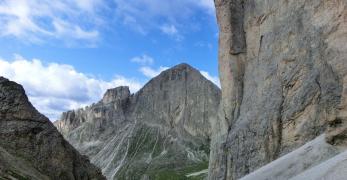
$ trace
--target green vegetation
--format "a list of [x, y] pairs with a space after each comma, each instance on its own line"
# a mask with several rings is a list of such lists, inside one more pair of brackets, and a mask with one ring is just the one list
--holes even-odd
[[[125, 163], [119, 170], [115, 178], [120, 179], [141, 179], [143, 175], [147, 175], [152, 180], [201, 180], [205, 178], [206, 174], [202, 174], [197, 176], [186, 177], [186, 175], [204, 170], [208, 168], [208, 161], [198, 162], [195, 163], [189, 160], [184, 152], [176, 148], [176, 144], [166, 140], [165, 136], [158, 134], [158, 128], [149, 127], [144, 125], [134, 130], [134, 134], [131, 138], [127, 156]], [[204, 151], [208, 151], [208, 146], [202, 146], [195, 150]], [[166, 154], [161, 154], [164, 150], [165, 146]]]
[[28, 178], [23, 176], [18, 174], [19, 173], [17, 173], [13, 171], [9, 170], [5, 172], [5, 174], [0, 176], [0, 180], [9, 180], [13, 179], [20, 180], [31, 180]]

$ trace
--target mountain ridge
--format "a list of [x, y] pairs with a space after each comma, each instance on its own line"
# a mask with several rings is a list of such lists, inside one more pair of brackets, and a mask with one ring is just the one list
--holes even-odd
[[[220, 91], [218, 87], [201, 75], [199, 71], [187, 64], [182, 63], [162, 72], [147, 83], [136, 93], [130, 94], [128, 87], [119, 87], [108, 90], [99, 102], [85, 108], [64, 113], [60, 121], [54, 123], [67, 140], [84, 154], [90, 157], [92, 162], [103, 169], [103, 173], [110, 179], [127, 179], [131, 178], [142, 179], [164, 179], [170, 176], [183, 179], [187, 174], [202, 170], [207, 168], [211, 127], [210, 122], [217, 112], [220, 95]], [[73, 126], [74, 122], [79, 125]]]

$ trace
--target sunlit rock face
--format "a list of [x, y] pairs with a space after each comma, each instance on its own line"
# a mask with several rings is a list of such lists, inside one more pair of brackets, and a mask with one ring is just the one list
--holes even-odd
[[[108, 90], [101, 101], [86, 108], [67, 112], [63, 114], [61, 119], [55, 123], [66, 139], [83, 154], [87, 155], [95, 165], [101, 168], [104, 175], [109, 179], [164, 179], [173, 178], [177, 179], [196, 178], [201, 178], [205, 176], [208, 168], [209, 148], [211, 133], [211, 127], [210, 122], [215, 120], [220, 99], [220, 91], [218, 87], [203, 77], [197, 70], [186, 64], [181, 64], [163, 72], [149, 82], [135, 94], [130, 94], [128, 87], [118, 87], [114, 89]], [[206, 173], [194, 173], [202, 171]]]
[[81, 155], [67, 142], [50, 121], [36, 110], [29, 101], [21, 85], [0, 77], [0, 179], [28, 179], [47, 180], [52, 179], [56, 180], [60, 179], [79, 180], [100, 180], [105, 179], [98, 168], [90, 163], [87, 157]]
[[219, 67], [222, 90], [222, 100], [218, 120], [212, 124], [213, 130], [209, 171], [209, 179], [238, 179], [251, 172], [293, 150], [326, 131], [326, 141], [337, 146], [346, 145], [347, 127], [346, 89], [347, 85], [347, 0], [215, 0], [216, 9], [219, 28]]

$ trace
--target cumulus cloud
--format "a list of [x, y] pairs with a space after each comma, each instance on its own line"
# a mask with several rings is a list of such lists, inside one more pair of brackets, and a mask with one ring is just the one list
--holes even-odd
[[138, 56], [134, 57], [129, 61], [136, 63], [137, 63], [141, 65], [146, 65], [150, 64], [149, 65], [154, 63], [154, 59], [151, 57], [145, 54], [141, 56]]
[[117, 75], [110, 81], [105, 81], [85, 74], [77, 71], [73, 66], [64, 64], [50, 63], [46, 64], [37, 59], [27, 60], [19, 56], [17, 56], [11, 61], [0, 59], [0, 75], [22, 84], [34, 106], [41, 112], [47, 116], [52, 120], [56, 120], [63, 111], [74, 109], [88, 105], [99, 100], [107, 89], [123, 85], [129, 86], [131, 91], [134, 92], [142, 87], [142, 83], [134, 79]]
[[169, 67], [165, 67], [161, 66], [157, 69], [152, 68], [147, 66], [142, 67], [140, 68], [140, 72], [145, 76], [149, 78], [152, 78], [160, 74], [161, 72], [166, 70], [170, 68]]
[[208, 72], [204, 71], [200, 71], [200, 72], [205, 78], [209, 80], [215, 84], [219, 87], [221, 87], [219, 78], [215, 76], [210, 75]]
[[98, 13], [104, 6], [103, 4], [103, 0], [74, 0], [76, 1], [64, 0], [55, 1], [47, 0], [2, 0], [0, 3], [0, 25], [1, 29], [0, 36], [12, 36], [24, 41], [28, 41], [31, 43], [42, 43], [46, 38], [59, 39], [66, 41], [72, 41], [76, 39], [85, 41], [90, 43], [94, 43], [99, 39], [99, 34], [97, 27], [101, 25], [102, 21]]

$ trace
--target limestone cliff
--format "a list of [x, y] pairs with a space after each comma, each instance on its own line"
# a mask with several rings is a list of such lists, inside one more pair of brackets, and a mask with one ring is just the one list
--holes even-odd
[[62, 179], [77, 180], [100, 180], [105, 179], [101, 174], [100, 170], [90, 163], [87, 157], [82, 156], [67, 142], [50, 121], [35, 109], [28, 100], [23, 88], [19, 85], [0, 76], [0, 179], [13, 179], [58, 180]]
[[135, 94], [130, 94], [128, 87], [118, 87], [114, 89], [108, 90], [101, 101], [86, 108], [70, 111], [63, 114], [61, 120], [57, 121], [55, 124], [69, 142], [81, 152], [90, 157], [92, 162], [102, 169], [104, 175], [109, 179], [187, 179], [189, 174], [207, 169], [208, 165], [209, 147], [211, 132], [210, 122], [216, 117], [220, 99], [220, 89], [202, 76], [199, 71], [186, 64], [180, 64], [162, 73], [150, 81]]
[[213, 132], [209, 170], [209, 179], [237, 179], [251, 172], [293, 150], [326, 131], [328, 143], [336, 145], [344, 145], [346, 136], [347, 102], [347, 4], [347, 0], [215, 0], [219, 30], [219, 67], [222, 90], [222, 100], [218, 120], [213, 123]]

